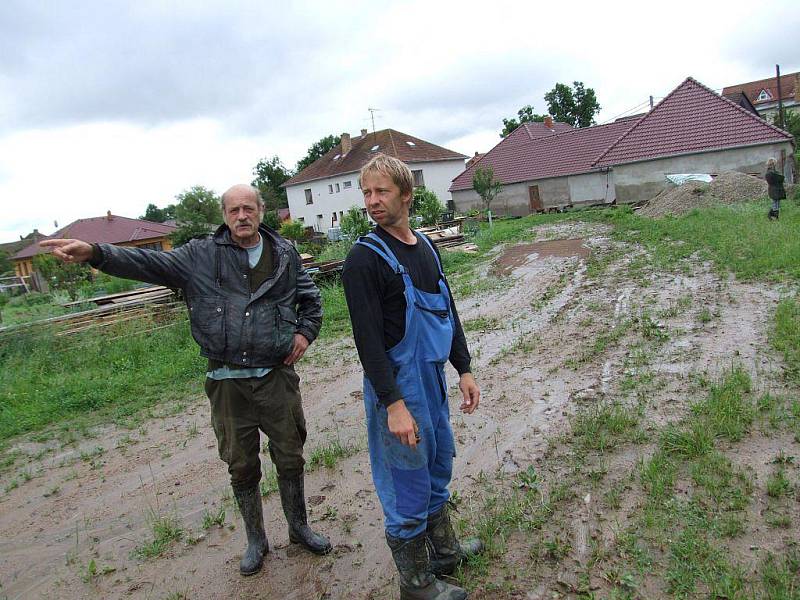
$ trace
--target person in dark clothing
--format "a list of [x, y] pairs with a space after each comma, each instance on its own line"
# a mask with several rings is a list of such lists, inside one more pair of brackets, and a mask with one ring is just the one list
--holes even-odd
[[767, 161], [765, 178], [768, 184], [768, 195], [772, 201], [772, 205], [768, 215], [770, 220], [779, 218], [780, 201], [786, 198], [786, 194], [784, 186], [784, 176], [776, 171], [776, 162], [774, 158], [771, 158]]
[[260, 571], [269, 546], [264, 529], [262, 501], [258, 485], [262, 475], [260, 460], [260, 430], [267, 434], [270, 456], [276, 468], [281, 501], [289, 527], [289, 539], [320, 555], [332, 550], [328, 540], [308, 527], [304, 489], [304, 448], [306, 430], [297, 375], [293, 367], [319, 332], [322, 320], [321, 294], [309, 277], [294, 247], [271, 229], [261, 224], [265, 207], [257, 189], [248, 185], [235, 185], [223, 194], [221, 206], [225, 222], [212, 237], [194, 240], [172, 251], [164, 252], [63, 239], [47, 240], [40, 245], [53, 248], [53, 255], [66, 262], [87, 262], [106, 273], [182, 289], [188, 305], [192, 334], [208, 361], [205, 388], [211, 404], [211, 418], [220, 458], [227, 463], [233, 491], [243, 519], [248, 544], [240, 562], [240, 573], [247, 576]]
[[411, 230], [408, 222], [414, 181], [410, 169], [399, 160], [379, 154], [362, 168], [359, 178], [369, 216], [377, 223], [374, 231], [358, 240], [346, 258], [342, 278], [356, 345], [364, 371], [364, 397], [371, 468], [375, 487], [383, 509], [386, 538], [398, 570], [402, 600], [461, 600], [467, 592], [436, 577], [451, 574], [462, 559], [483, 549], [478, 539], [458, 542], [449, 519], [449, 486], [456, 446], [450, 424], [444, 364], [449, 360], [459, 374], [459, 387], [463, 396], [461, 410], [470, 415], [479, 405], [480, 391], [470, 371], [470, 356], [461, 324], [441, 264], [439, 253], [428, 238]]

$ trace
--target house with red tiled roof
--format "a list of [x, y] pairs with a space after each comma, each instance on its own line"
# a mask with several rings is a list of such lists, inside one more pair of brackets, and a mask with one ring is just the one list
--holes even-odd
[[477, 168], [492, 167], [495, 176], [504, 186], [492, 205], [493, 212], [518, 215], [563, 206], [641, 201], [654, 196], [667, 185], [666, 175], [682, 173], [716, 173], [733, 170], [749, 173], [763, 173], [767, 158], [776, 158], [781, 164], [788, 182], [794, 181], [794, 142], [790, 135], [689, 77], [649, 112], [639, 117], [537, 137], [528, 133], [523, 124], [454, 180], [450, 188], [457, 210], [464, 211], [482, 207], [481, 199], [472, 188], [472, 178]]
[[352, 137], [347, 133], [341, 134], [341, 142], [327, 153], [283, 184], [287, 192], [289, 208], [293, 219], [299, 220], [317, 231], [325, 232], [328, 228], [338, 226], [344, 213], [352, 206], [363, 207], [363, 198], [358, 183], [358, 172], [375, 154], [382, 153], [400, 159], [409, 165], [414, 176], [414, 187], [423, 186], [435, 193], [445, 205], [450, 198], [449, 186], [454, 177], [463, 170], [467, 156], [390, 128], [371, 133], [362, 128], [360, 137]]
[[[765, 79], [727, 86], [722, 91], [722, 95], [728, 97], [738, 93], [745, 95], [762, 117], [772, 122], [779, 105], [778, 77], [771, 77]], [[800, 110], [800, 72], [781, 75], [780, 80], [780, 94], [784, 110], [791, 110], [796, 111]]]
[[51, 248], [42, 248], [39, 242], [45, 239], [80, 239], [90, 243], [108, 243], [121, 246], [130, 246], [154, 250], [171, 250], [173, 245], [167, 236], [177, 228], [171, 225], [112, 215], [110, 211], [105, 216], [76, 220], [49, 236], [45, 236], [16, 253], [12, 258], [18, 276], [29, 276], [33, 271], [32, 258], [40, 253], [52, 252]]

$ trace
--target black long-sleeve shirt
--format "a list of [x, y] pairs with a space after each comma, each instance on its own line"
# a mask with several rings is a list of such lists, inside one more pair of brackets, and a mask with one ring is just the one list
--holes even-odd
[[[392, 270], [383, 258], [369, 248], [356, 244], [349, 253], [344, 266], [342, 278], [356, 345], [363, 369], [374, 388], [380, 402], [387, 406], [403, 396], [396, 384], [394, 372], [386, 352], [402, 340], [405, 333], [405, 315], [406, 307], [403, 278]], [[426, 292], [435, 293], [439, 291], [439, 273], [435, 259], [428, 245], [421, 240], [414, 245], [405, 244], [378, 226], [374, 232], [386, 243], [409, 274], [415, 287]], [[454, 338], [449, 359], [459, 374], [469, 372], [471, 360], [463, 330], [451, 295], [451, 308], [455, 326]]]

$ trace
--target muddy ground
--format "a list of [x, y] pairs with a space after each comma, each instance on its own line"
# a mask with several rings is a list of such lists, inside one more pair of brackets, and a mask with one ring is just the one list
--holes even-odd
[[[272, 549], [260, 574], [242, 579], [237, 566], [246, 539], [229, 494], [225, 468], [217, 457], [206, 398], [165, 403], [156, 417], [144, 420], [137, 429], [104, 428], [72, 445], [21, 439], [11, 448], [24, 454], [0, 482], [0, 598], [205, 598], [367, 599], [396, 598], [393, 564], [383, 538], [380, 509], [373, 492], [365, 443], [360, 370], [352, 340], [315, 343], [299, 367], [309, 435], [307, 456], [335, 442], [349, 450], [330, 467], [318, 466], [308, 474], [306, 485], [313, 525], [330, 537], [335, 549], [328, 557], [314, 557], [290, 545], [277, 494], [265, 496], [266, 527]], [[572, 223], [537, 227], [535, 242], [501, 249], [479, 269], [472, 294], [457, 299], [473, 355], [473, 369], [483, 393], [480, 409], [470, 417], [457, 412], [456, 373], [449, 371], [457, 454], [453, 485], [461, 500], [459, 522], [467, 527], [481, 516], [487, 495], [497, 487], [518, 485], [517, 476], [532, 467], [544, 481], [559, 479], [569, 461], [570, 418], [578, 409], [607, 398], [629, 397], [631, 377], [648, 378], [635, 392], [644, 396], [648, 432], [681, 416], [697, 393], [696, 378], [712, 378], [736, 362], [748, 371], [757, 385], [792, 394], [779, 377], [781, 361], [768, 345], [767, 332], [781, 289], [764, 284], [742, 284], [702, 263], [686, 265], [676, 274], [648, 269], [643, 249], [613, 243], [605, 226]], [[583, 488], [556, 523], [567, 549], [560, 561], [532, 561], [531, 549], [545, 533], [515, 533], [508, 538], [503, 555], [474, 577], [472, 598], [537, 598], [576, 597], [576, 575], [586, 564], [591, 548], [621, 528], [638, 501], [634, 488], [614, 510]], [[800, 452], [793, 437], [755, 436], [737, 449], [738, 462], [751, 468], [756, 481], [765, 479], [771, 458], [780, 447], [790, 454]], [[794, 540], [794, 529], [749, 531], [737, 539], [733, 549], [744, 562]], [[602, 479], [610, 484], [623, 480], [652, 448], [640, 441], [602, 461]], [[182, 540], [171, 543], [160, 557], [146, 558], [135, 553], [152, 539], [153, 517], [174, 517], [183, 530]], [[645, 577], [640, 597], [663, 597], [663, 587]], [[203, 527], [204, 516], [216, 514], [225, 510], [224, 526]], [[652, 337], [647, 361], [636, 361], [636, 349]], [[609, 582], [598, 574], [592, 584], [601, 597]], [[757, 498], [752, 511], [764, 509]]]

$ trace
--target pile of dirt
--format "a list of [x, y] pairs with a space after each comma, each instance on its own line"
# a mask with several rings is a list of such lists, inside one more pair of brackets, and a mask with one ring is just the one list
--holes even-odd
[[652, 199], [638, 213], [650, 217], [660, 217], [666, 215], [682, 215], [695, 208], [723, 204], [731, 204], [763, 197], [767, 195], [767, 183], [762, 179], [736, 171], [722, 172], [709, 183], [690, 181], [680, 186], [667, 188]]

